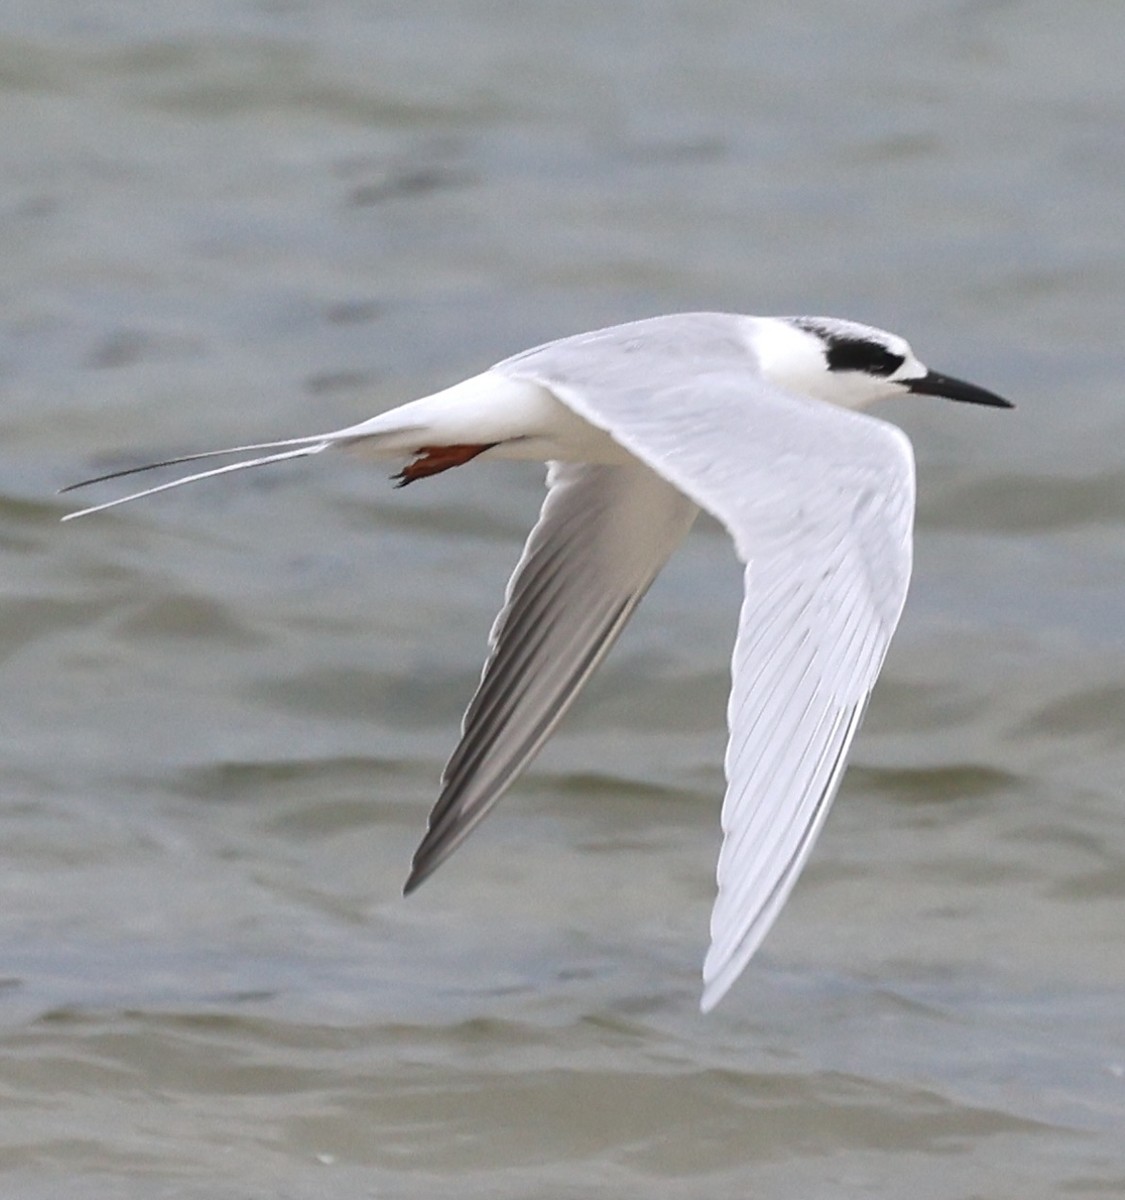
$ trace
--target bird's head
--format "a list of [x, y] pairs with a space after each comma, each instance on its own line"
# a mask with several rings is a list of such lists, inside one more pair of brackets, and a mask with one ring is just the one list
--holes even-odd
[[876, 401], [910, 393], [937, 396], [959, 401], [1005, 408], [1014, 407], [1010, 402], [978, 386], [930, 370], [917, 359], [906, 340], [892, 333], [858, 323], [834, 318], [805, 316], [759, 319], [752, 333], [753, 348], [765, 378], [779, 387], [849, 408], [862, 408]]

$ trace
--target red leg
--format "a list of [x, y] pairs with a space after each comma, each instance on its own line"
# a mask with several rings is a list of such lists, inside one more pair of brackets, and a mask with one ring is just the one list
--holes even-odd
[[463, 465], [499, 443], [461, 444], [443, 446], [421, 446], [415, 453], [415, 457], [397, 474], [393, 478], [399, 488], [419, 479], [435, 475], [457, 466]]

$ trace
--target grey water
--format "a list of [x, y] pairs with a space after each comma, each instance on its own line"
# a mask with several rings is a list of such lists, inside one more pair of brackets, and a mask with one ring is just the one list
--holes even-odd
[[[1085, 0], [866, 0], [846, 5], [704, 0], [390, 2], [7, 0], [0, 26], [0, 1191], [18, 1197], [704, 1197], [1108, 1200], [1125, 1194], [1125, 356], [1121, 333], [1125, 272], [1125, 8]], [[436, 388], [542, 339], [644, 315], [690, 308], [841, 314], [902, 332], [927, 364], [1012, 397], [1014, 414], [913, 399], [885, 406], [916, 443], [920, 506], [913, 592], [831, 820], [784, 916], [726, 1003], [705, 1019], [697, 1007], [717, 844], [727, 671], [741, 581], [727, 538], [705, 523], [676, 556], [553, 743], [472, 839], [408, 902], [399, 895], [509, 572], [541, 498], [541, 469], [483, 462], [399, 492], [371, 465], [327, 458], [219, 481], [63, 527], [64, 483], [154, 457], [337, 427]]]

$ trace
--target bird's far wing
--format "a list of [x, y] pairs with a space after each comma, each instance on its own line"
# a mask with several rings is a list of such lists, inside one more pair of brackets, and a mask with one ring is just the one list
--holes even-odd
[[770, 388], [745, 368], [692, 377], [687, 364], [681, 377], [631, 375], [599, 376], [596, 361], [567, 355], [565, 344], [500, 368], [547, 386], [567, 406], [600, 428], [726, 525], [746, 566], [746, 590], [733, 659], [722, 844], [702, 1007], [713, 1008], [745, 966], [780, 910], [812, 848], [838, 786], [848, 751], [901, 612], [910, 576], [914, 487], [913, 456], [905, 434], [882, 421]]
[[479, 687], [464, 717], [461, 740], [444, 770], [442, 791], [429, 818], [429, 828], [415, 855], [405, 891], [412, 891], [459, 845], [536, 754], [615, 639], [665, 561], [686, 534], [698, 511], [695, 504], [642, 464], [616, 466], [551, 463], [548, 474], [548, 494], [507, 589], [505, 602], [489, 637], [490, 651]]

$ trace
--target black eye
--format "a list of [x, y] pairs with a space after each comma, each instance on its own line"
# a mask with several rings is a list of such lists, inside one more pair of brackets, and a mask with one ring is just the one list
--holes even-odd
[[877, 376], [890, 376], [904, 363], [904, 357], [893, 353], [881, 343], [867, 340], [830, 337], [826, 341], [826, 358], [829, 371], [858, 371]]

